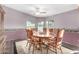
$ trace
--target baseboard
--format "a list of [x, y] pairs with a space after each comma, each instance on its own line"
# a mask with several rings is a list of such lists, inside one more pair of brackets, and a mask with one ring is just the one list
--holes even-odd
[[63, 42], [62, 44], [63, 46], [72, 50], [79, 50], [79, 47], [73, 45]]

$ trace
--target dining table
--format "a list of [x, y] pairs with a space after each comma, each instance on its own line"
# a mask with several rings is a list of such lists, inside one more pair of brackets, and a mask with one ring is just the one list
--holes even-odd
[[48, 39], [53, 37], [55, 37], [49, 34], [41, 34], [38, 32], [34, 32], [33, 35], [34, 37], [38, 38], [40, 43], [37, 45], [39, 46], [38, 49], [41, 49], [41, 47], [44, 43], [44, 45], [48, 43], [46, 41], [50, 40]]
[[48, 33], [42, 33], [42, 34], [39, 32], [33, 32], [33, 36], [40, 39], [38, 40], [41, 41], [44, 39], [46, 40], [50, 38], [54, 38], [54, 35], [52, 35]]
[[39, 38], [40, 43], [43, 39], [48, 39], [52, 37], [51, 35], [47, 34], [41, 34], [37, 32], [38, 33], [33, 33], [33, 36], [37, 38]]

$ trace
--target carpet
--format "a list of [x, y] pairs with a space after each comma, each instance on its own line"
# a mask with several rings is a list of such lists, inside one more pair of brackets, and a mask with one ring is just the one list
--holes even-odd
[[[18, 54], [32, 54], [32, 47], [29, 53], [28, 50], [28, 46], [26, 46], [27, 42], [27, 40], [22, 40], [24, 41], [19, 41], [15, 42], [16, 49]], [[74, 51], [72, 50], [62, 46], [63, 54], [69, 54]], [[40, 54], [42, 53], [38, 50], [35, 50], [34, 54]], [[42, 54], [46, 54], [46, 49], [44, 47], [43, 50]], [[55, 53], [49, 50], [49, 53], [47, 54], [55, 54]], [[58, 50], [58, 54], [62, 54], [59, 52]]]

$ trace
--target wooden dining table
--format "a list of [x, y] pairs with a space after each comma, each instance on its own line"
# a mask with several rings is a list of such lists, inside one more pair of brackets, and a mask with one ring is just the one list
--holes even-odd
[[40, 43], [42, 40], [43, 39], [47, 39], [53, 37], [51, 35], [43, 34], [33, 34], [34, 37], [39, 38]]
[[38, 40], [41, 41], [44, 39], [48, 39], [52, 37], [53, 38], [55, 36], [48, 33], [49, 34], [44, 33], [46, 34], [41, 34], [38, 32], [34, 33], [33, 32], [33, 36], [40, 39]]
[[37, 32], [38, 33], [34, 33], [33, 36], [39, 39], [39, 41], [38, 45], [39, 45], [38, 49], [39, 49], [43, 48], [41, 46], [44, 44], [46, 44], [46, 42], [42, 42], [45, 40], [46, 41], [50, 40], [48, 39], [54, 36], [47, 34], [41, 34]]
[[32, 36], [34, 36], [34, 37], [38, 38], [38, 43], [37, 47], [38, 46], [37, 48], [39, 51], [40, 49], [42, 54], [42, 46], [44, 43], [43, 41], [44, 39], [47, 40], [51, 37], [44, 34], [40, 35], [36, 34]]

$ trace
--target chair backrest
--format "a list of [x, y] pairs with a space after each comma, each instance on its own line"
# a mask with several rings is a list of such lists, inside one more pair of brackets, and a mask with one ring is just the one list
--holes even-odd
[[65, 33], [64, 29], [58, 29], [57, 40], [57, 42], [62, 42], [63, 37], [64, 35], [64, 31]]
[[58, 29], [54, 28], [53, 31], [54, 36], [57, 37], [58, 31]]
[[28, 29], [26, 30], [27, 34], [27, 36], [30, 40], [32, 37], [33, 33], [32, 29]]
[[64, 33], [64, 29], [60, 29], [59, 32], [59, 38], [63, 38]]
[[53, 29], [49, 29], [49, 34], [52, 34], [53, 33]]
[[53, 29], [49, 29], [49, 32], [53, 32]]

